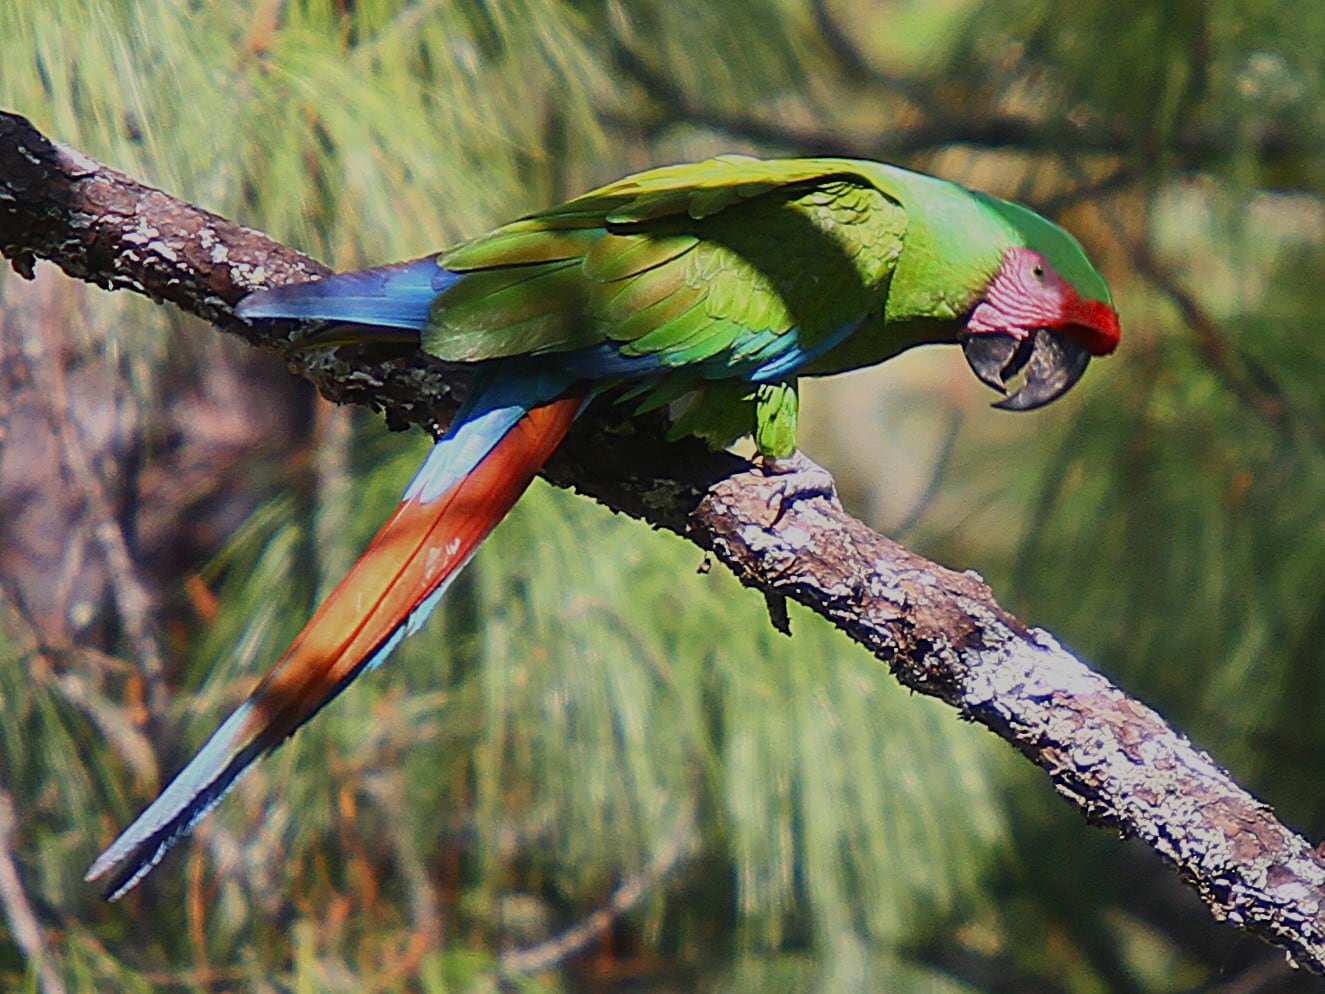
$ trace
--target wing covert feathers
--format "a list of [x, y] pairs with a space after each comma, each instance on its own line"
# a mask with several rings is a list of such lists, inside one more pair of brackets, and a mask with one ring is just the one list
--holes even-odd
[[723, 156], [703, 163], [665, 167], [627, 178], [511, 224], [439, 256], [440, 265], [460, 275], [455, 285], [439, 293], [423, 336], [424, 349], [447, 360], [462, 361], [570, 351], [607, 344], [630, 356], [654, 356], [669, 369], [696, 366], [727, 350], [749, 352], [756, 341], [767, 361], [784, 349], [790, 364], [841, 328], [855, 326], [882, 307], [907, 229], [906, 210], [869, 176], [842, 160], [763, 161]]

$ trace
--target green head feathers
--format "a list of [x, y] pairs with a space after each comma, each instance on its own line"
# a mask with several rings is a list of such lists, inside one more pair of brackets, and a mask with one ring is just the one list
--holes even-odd
[[1064, 229], [1020, 204], [976, 192], [974, 196], [1005, 221], [1016, 233], [1018, 243], [1041, 253], [1059, 275], [1073, 285], [1083, 299], [1100, 301], [1112, 306], [1112, 298], [1108, 287], [1103, 278], [1090, 262], [1078, 240]]

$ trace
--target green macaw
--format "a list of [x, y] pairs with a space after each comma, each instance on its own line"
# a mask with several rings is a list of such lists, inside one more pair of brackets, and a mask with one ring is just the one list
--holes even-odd
[[244, 318], [326, 322], [311, 333], [312, 345], [407, 339], [438, 358], [477, 366], [475, 389], [419, 470], [394, 515], [258, 686], [137, 820], [95, 861], [88, 879], [110, 874], [109, 897], [132, 888], [257, 759], [273, 750], [364, 670], [375, 667], [432, 612], [451, 580], [516, 501], [588, 402], [603, 393], [647, 409], [691, 396], [676, 426], [718, 444], [752, 433], [759, 452], [774, 469], [796, 451], [797, 377], [833, 373], [878, 363], [922, 343], [959, 343], [977, 377], [1002, 392], [1021, 385], [995, 407], [1026, 411], [1054, 400], [1077, 382], [1092, 355], [1111, 353], [1120, 337], [1107, 286], [1072, 235], [1024, 207], [932, 177], [877, 162], [826, 158], [771, 160], [725, 156], [635, 174], [430, 257], [252, 293], [237, 308]]

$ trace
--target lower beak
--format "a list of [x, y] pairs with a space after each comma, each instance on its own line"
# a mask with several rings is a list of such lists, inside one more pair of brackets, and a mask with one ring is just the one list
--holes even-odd
[[1057, 332], [1039, 328], [1020, 340], [1003, 333], [960, 333], [959, 341], [969, 365], [979, 379], [1007, 397], [991, 406], [1004, 410], [1029, 411], [1046, 405], [1066, 393], [1084, 373], [1092, 355], [1085, 347]]

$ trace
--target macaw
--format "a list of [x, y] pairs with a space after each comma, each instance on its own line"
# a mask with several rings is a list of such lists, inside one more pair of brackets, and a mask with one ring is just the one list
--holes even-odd
[[1022, 206], [927, 175], [872, 161], [826, 158], [763, 160], [732, 155], [640, 172], [426, 258], [251, 293], [236, 308], [245, 320], [290, 319], [313, 322], [309, 345], [405, 340], [444, 360], [475, 364], [475, 388], [409, 484], [393, 516], [248, 698], [224, 721], [182, 771], [90, 867], [89, 881], [109, 874], [107, 898], [115, 899], [134, 886], [212, 808], [256, 760], [272, 751], [366, 670], [378, 667], [402, 639], [419, 628], [486, 535], [512, 507], [586, 405], [602, 393], [649, 409], [690, 397], [675, 426], [719, 445], [750, 433], [770, 473], [795, 462], [798, 376], [839, 372], [883, 361], [922, 343], [959, 343], [976, 377], [1008, 396], [993, 406], [1022, 412], [1048, 404], [1077, 382], [1091, 357], [1114, 351], [1121, 331], [1106, 284], [1071, 234]]

